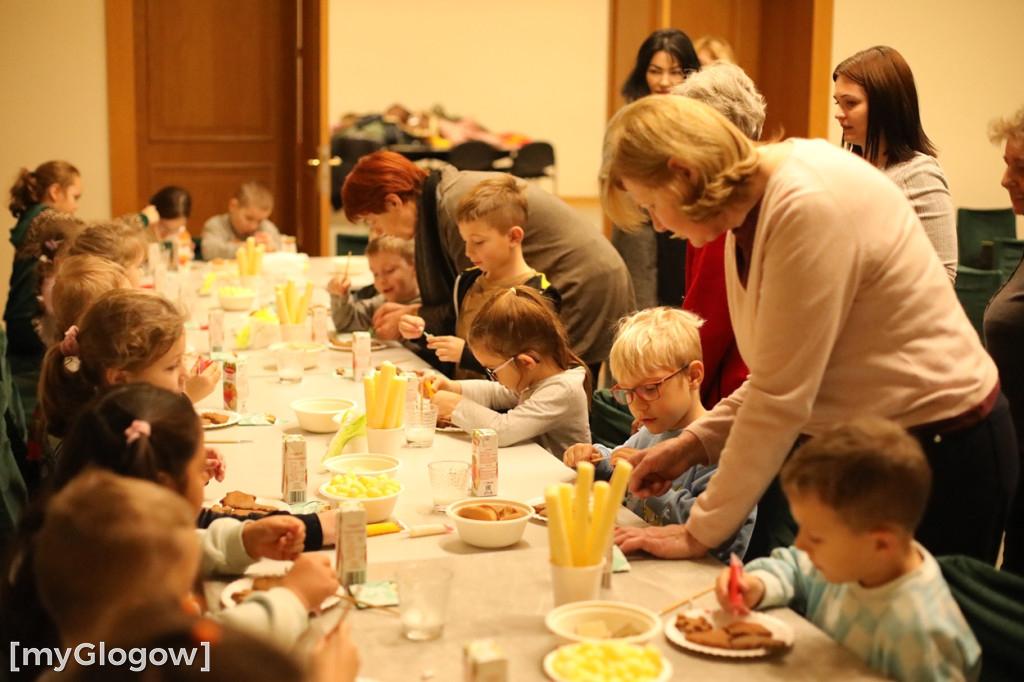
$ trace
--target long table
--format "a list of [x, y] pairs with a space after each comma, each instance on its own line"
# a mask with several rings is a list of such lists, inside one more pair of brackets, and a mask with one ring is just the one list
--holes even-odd
[[[368, 578], [375, 581], [393, 578], [397, 565], [411, 560], [443, 563], [455, 572], [445, 635], [433, 642], [410, 642], [401, 636], [397, 616], [377, 609], [354, 612], [348, 617], [363, 660], [361, 675], [383, 682], [432, 679], [446, 682], [461, 680], [462, 645], [475, 639], [493, 638], [504, 648], [509, 660], [510, 681], [545, 680], [541, 659], [559, 643], [542, 622], [553, 605], [545, 524], [531, 520], [519, 544], [500, 550], [483, 550], [464, 544], [455, 533], [410, 539], [404, 532], [368, 539]], [[280, 500], [281, 438], [286, 433], [303, 433], [306, 439], [309, 482], [306, 499], [318, 499], [317, 488], [330, 477], [318, 464], [331, 436], [301, 432], [289, 405], [296, 398], [314, 396], [346, 397], [363, 404], [361, 384], [335, 373], [337, 367], [351, 368], [351, 353], [324, 349], [314, 370], [307, 370], [301, 384], [280, 384], [268, 350], [243, 351], [249, 358], [250, 383], [249, 412], [270, 412], [282, 419], [270, 426], [237, 426], [207, 431], [208, 439], [255, 441], [217, 445], [228, 463], [225, 482], [211, 482], [206, 490], [207, 502], [217, 502], [227, 491], [240, 490], [264, 497]], [[675, 679], [842, 680], [880, 679], [855, 657], [788, 608], [772, 611], [795, 630], [795, 645], [786, 653], [762, 659], [740, 661], [690, 655], [660, 637], [654, 641], [675, 669]], [[666, 561], [644, 556], [630, 556], [631, 571], [614, 575], [611, 588], [602, 592], [602, 598], [629, 601], [656, 611], [713, 583], [722, 566], [714, 560]], [[470, 459], [470, 442], [467, 434], [439, 432], [431, 449], [401, 449], [402, 468], [394, 476], [404, 487], [393, 516], [407, 525], [444, 522], [446, 517], [433, 513], [426, 464], [439, 459]], [[524, 501], [541, 496], [549, 483], [574, 480], [575, 473], [533, 442], [499, 449], [499, 495]], [[406, 369], [425, 365], [411, 353], [398, 345], [373, 352], [374, 365], [388, 359]], [[326, 303], [330, 259], [312, 259], [309, 277], [318, 284], [314, 302]], [[264, 560], [251, 567], [251, 573], [280, 573], [286, 569], [282, 563]], [[205, 330], [190, 330], [189, 341], [201, 353], [209, 348]], [[244, 314], [226, 313], [229, 343]], [[220, 391], [200, 402], [199, 407], [223, 407]], [[216, 304], [216, 297], [201, 300], [197, 317], [205, 323], [205, 309]], [[708, 595], [695, 601], [694, 606], [714, 608], [714, 596]], [[618, 523], [643, 523], [623, 509]]]

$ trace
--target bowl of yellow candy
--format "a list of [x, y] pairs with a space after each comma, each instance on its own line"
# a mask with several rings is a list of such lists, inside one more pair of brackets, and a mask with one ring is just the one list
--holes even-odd
[[218, 294], [219, 301], [222, 308], [227, 311], [244, 311], [249, 309], [252, 305], [255, 298], [255, 292], [250, 288], [231, 286], [227, 286], [219, 289]]
[[326, 498], [340, 502], [357, 501], [362, 503], [365, 509], [367, 523], [375, 523], [387, 520], [391, 516], [403, 486], [386, 474], [372, 475], [363, 475], [348, 473], [335, 475], [319, 489], [320, 494]]
[[555, 682], [600, 682], [616, 680], [629, 680], [633, 682], [666, 682], [671, 679], [672, 671], [670, 664], [653, 645], [642, 645], [611, 641], [586, 641], [562, 646], [548, 654], [543, 661], [544, 672]]

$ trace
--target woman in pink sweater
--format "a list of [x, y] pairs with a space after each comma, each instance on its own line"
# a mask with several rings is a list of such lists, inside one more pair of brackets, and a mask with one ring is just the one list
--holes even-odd
[[726, 233], [725, 266], [728, 304], [739, 350], [751, 371], [745, 384], [677, 437], [637, 454], [630, 489], [641, 496], [663, 494], [671, 481], [695, 464], [719, 463], [718, 472], [695, 505], [687, 523], [640, 539], [624, 528], [615, 537], [624, 550], [643, 549], [663, 557], [699, 557], [731, 535], [769, 487], [796, 441], [859, 414], [873, 414], [894, 420], [915, 435], [924, 447], [934, 474], [933, 494], [917, 537], [935, 554], [963, 553], [994, 562], [1009, 503], [1016, 488], [1018, 464], [1012, 425], [995, 367], [969, 323], [913, 211], [899, 189], [867, 163], [822, 141], [796, 140], [758, 146], [713, 109], [689, 99], [653, 95], [626, 107], [613, 118], [606, 134], [601, 194], [606, 212], [617, 225], [635, 225], [648, 217], [657, 229], [668, 230], [700, 246]]

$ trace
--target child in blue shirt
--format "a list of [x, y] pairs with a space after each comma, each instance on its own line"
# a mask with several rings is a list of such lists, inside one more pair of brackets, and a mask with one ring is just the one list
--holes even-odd
[[[683, 429], [706, 412], [700, 400], [700, 387], [704, 372], [699, 331], [704, 321], [693, 313], [670, 307], [644, 309], [622, 320], [610, 354], [610, 369], [619, 382], [611, 391], [616, 401], [626, 404], [640, 429], [621, 446], [613, 450], [599, 444], [578, 443], [567, 449], [562, 459], [567, 466], [574, 467], [581, 461], [594, 461], [596, 478], [610, 478], [616, 453], [625, 449], [645, 449], [680, 434]], [[644, 529], [630, 528], [632, 536], [658, 531], [654, 527], [685, 523], [696, 498], [706, 487], [717, 467], [697, 465], [674, 480], [671, 490], [662, 496], [642, 499], [627, 493], [623, 504], [652, 526]], [[733, 551], [740, 556], [745, 553], [753, 528], [756, 510], [749, 515], [737, 534], [710, 553], [725, 561]]]
[[[865, 417], [832, 428], [799, 448], [781, 469], [780, 481], [800, 530], [793, 547], [775, 549], [770, 557], [749, 562], [738, 584], [746, 608], [790, 605], [880, 673], [903, 681], [976, 680], [980, 671], [980, 647], [953, 598], [934, 557], [912, 537], [924, 512], [931, 481], [930, 468], [918, 442], [894, 422], [875, 417]], [[729, 569], [724, 570], [717, 581], [717, 596], [722, 606], [729, 605]]]

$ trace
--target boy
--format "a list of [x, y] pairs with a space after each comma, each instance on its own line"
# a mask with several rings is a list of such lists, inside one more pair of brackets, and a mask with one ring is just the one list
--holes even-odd
[[[749, 562], [738, 584], [746, 608], [800, 604], [807, 618], [878, 671], [899, 680], [974, 680], [980, 671], [980, 648], [949, 591], [935, 558], [912, 538], [928, 501], [931, 471], [919, 443], [894, 422], [869, 416], [830, 429], [799, 448], [781, 470], [780, 481], [800, 530], [794, 547], [775, 549], [770, 557]], [[729, 603], [729, 569], [725, 569], [717, 581], [717, 597], [724, 606]]]
[[211, 217], [204, 225], [201, 244], [202, 255], [205, 260], [212, 260], [217, 258], [232, 259], [239, 245], [252, 235], [258, 244], [263, 244], [266, 252], [272, 252], [280, 249], [281, 236], [277, 227], [268, 219], [273, 209], [273, 196], [270, 190], [261, 182], [254, 180], [242, 184], [234, 196], [229, 202], [228, 213]]
[[465, 341], [478, 311], [490, 294], [497, 290], [523, 285], [536, 289], [553, 302], [556, 312], [560, 310], [561, 296], [544, 275], [533, 270], [524, 260], [522, 248], [528, 205], [524, 187], [511, 174], [482, 181], [462, 198], [457, 208], [456, 216], [459, 232], [466, 245], [466, 254], [474, 266], [460, 274], [456, 281], [454, 293], [456, 316], [455, 329], [426, 329], [423, 318], [410, 315], [402, 316], [399, 329], [405, 339], [420, 339], [428, 332], [436, 335], [426, 337], [426, 346], [435, 351], [439, 361], [457, 363], [455, 378], [483, 378], [483, 368], [470, 351]]
[[[610, 369], [620, 383], [610, 390], [616, 401], [626, 405], [641, 428], [615, 451], [599, 444], [579, 443], [565, 451], [563, 462], [573, 468], [581, 461], [595, 461], [597, 478], [610, 478], [613, 458], [620, 449], [644, 449], [678, 435], [687, 426], [707, 412], [700, 401], [700, 388], [704, 373], [699, 330], [704, 322], [695, 314], [675, 308], [660, 307], [643, 310], [623, 319], [610, 352]], [[696, 497], [706, 488], [716, 466], [696, 466], [675, 480], [671, 491], [659, 497], [641, 499], [627, 493], [624, 504], [653, 527], [630, 530], [634, 536], [656, 536], [660, 526], [685, 523]], [[756, 515], [752, 512], [736, 535], [711, 553], [726, 561], [732, 551], [743, 556], [749, 541]], [[632, 542], [638, 542], [640, 537], [632, 537]]]
[[382, 235], [372, 239], [367, 246], [366, 255], [372, 273], [377, 294], [369, 299], [358, 299], [350, 293], [351, 282], [345, 275], [338, 275], [329, 282], [327, 288], [331, 296], [331, 312], [336, 332], [346, 332], [369, 329], [372, 325], [374, 312], [386, 302], [396, 302], [404, 305], [421, 303], [414, 264], [414, 245], [412, 241], [388, 235]]

